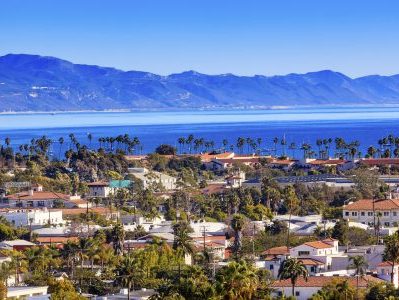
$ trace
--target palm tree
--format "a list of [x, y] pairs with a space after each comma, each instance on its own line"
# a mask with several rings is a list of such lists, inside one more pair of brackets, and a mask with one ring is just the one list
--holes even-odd
[[399, 232], [396, 232], [390, 236], [386, 237], [385, 242], [385, 247], [383, 255], [383, 259], [390, 262], [392, 267], [391, 272], [391, 283], [394, 284], [394, 274], [395, 264], [399, 262]]
[[235, 236], [233, 247], [233, 251], [236, 258], [237, 258], [241, 250], [242, 246], [242, 230], [244, 226], [244, 219], [242, 215], [236, 214], [232, 217], [231, 226], [234, 231], [234, 238]]
[[180, 281], [181, 271], [181, 261], [187, 254], [191, 254], [190, 255], [194, 253], [194, 248], [192, 239], [189, 234], [190, 233], [192, 232], [192, 229], [187, 222], [179, 222], [173, 225], [174, 237], [173, 247], [177, 252], [179, 259], [179, 279]]
[[222, 295], [222, 299], [230, 300], [241, 299], [253, 299], [259, 284], [259, 279], [253, 267], [246, 262], [242, 260], [240, 261], [235, 261], [231, 262], [228, 266], [224, 267], [220, 270], [216, 276], [216, 290]]
[[301, 277], [303, 277], [306, 281], [308, 276], [308, 272], [306, 268], [303, 263], [296, 258], [288, 258], [282, 263], [278, 273], [278, 277], [280, 280], [289, 279], [291, 280], [292, 290], [292, 296], [295, 297], [295, 287], [297, 280]]
[[93, 137], [91, 133], [89, 133], [88, 132], [87, 137], [89, 141], [89, 150], [91, 147], [92, 139]]
[[123, 226], [119, 221], [113, 228], [112, 230], [112, 234], [113, 242], [112, 240], [115, 255], [120, 255], [120, 257], [123, 253], [124, 242], [125, 236], [125, 232]]
[[350, 269], [355, 269], [356, 283], [356, 297], [358, 300], [359, 282], [359, 277], [362, 277], [366, 272], [367, 267], [368, 265], [364, 257], [365, 256], [354, 256], [349, 258], [349, 261], [352, 263], [347, 267]]
[[139, 270], [137, 262], [133, 255], [129, 254], [125, 256], [124, 255], [120, 264], [117, 269], [118, 279], [119, 282], [128, 289], [128, 295], [127, 299], [130, 300], [130, 293], [135, 280], [138, 278], [139, 274]]

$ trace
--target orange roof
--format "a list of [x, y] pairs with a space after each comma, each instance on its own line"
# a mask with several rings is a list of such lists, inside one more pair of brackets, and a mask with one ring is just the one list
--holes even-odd
[[234, 153], [232, 152], [225, 152], [223, 153], [215, 154], [211, 154], [207, 153], [200, 155], [200, 158], [202, 162], [208, 162], [212, 160], [213, 159], [217, 159], [230, 158], [234, 156]]
[[232, 158], [220, 159], [216, 159], [216, 161], [222, 163], [227, 164], [231, 164], [239, 162], [242, 163], [259, 163], [259, 157], [248, 157], [244, 158], [240, 158], [238, 159]]
[[[309, 276], [306, 281], [303, 277], [298, 278], [296, 285], [296, 287], [322, 287], [329, 284], [334, 281], [345, 281], [347, 280], [350, 285], [354, 287], [356, 286], [356, 277], [336, 276]], [[359, 278], [359, 287], [366, 288], [370, 283], [374, 283], [383, 282], [383, 280], [377, 278], [369, 275], [364, 276]], [[272, 283], [272, 287], [292, 287], [291, 279], [285, 279], [283, 280], [279, 280]]]
[[99, 181], [95, 182], [91, 182], [86, 185], [90, 186], [107, 186], [110, 184], [107, 182], [102, 181]]
[[[376, 266], [379, 267], [392, 267], [392, 262], [390, 261], [384, 261], [380, 263]], [[394, 264], [397, 265], [399, 264]]]
[[69, 241], [75, 242], [79, 240], [79, 238], [77, 237], [67, 237], [55, 236], [53, 237], [38, 237], [37, 236], [36, 241], [43, 244], [58, 243], [65, 243]]
[[[61, 210], [64, 216], [65, 215], [78, 215], [83, 213], [84, 215], [87, 211], [87, 210], [86, 208], [71, 208], [69, 209], [61, 208], [59, 209], [50, 209], [50, 211], [57, 211]], [[90, 207], [92, 208], [88, 208], [89, 213], [90, 212], [92, 212], [100, 214], [104, 214], [111, 213], [111, 211], [109, 208], [103, 207]], [[113, 214], [114, 213], [118, 212], [116, 210], [112, 210]]]
[[324, 263], [314, 259], [308, 258], [305, 258], [301, 259], [297, 259], [302, 262], [303, 265], [317, 266], [318, 265], [324, 265]]
[[29, 194], [29, 192], [24, 192], [8, 195], [6, 197], [7, 199], [12, 200], [30, 201], [51, 200], [58, 199], [69, 200], [70, 196], [65, 194], [53, 192], [47, 192], [43, 191], [39, 192], [40, 191], [34, 191], [32, 195]]
[[202, 188], [202, 193], [208, 195], [214, 194], [218, 194], [222, 193], [225, 189], [226, 188], [224, 184], [209, 184], [208, 186], [203, 189]]
[[369, 158], [371, 159], [363, 159], [359, 162], [362, 164], [369, 165], [369, 166], [386, 165], [399, 165], [399, 158], [381, 158], [375, 159]]
[[274, 247], [264, 251], [263, 253], [262, 251], [262, 255], [288, 255], [289, 253], [289, 248], [285, 246], [282, 246], [278, 247]]
[[313, 248], [319, 249], [323, 249], [332, 248], [333, 246], [329, 244], [322, 241], [310, 241], [312, 242], [307, 242], [303, 244]]
[[373, 210], [373, 205], [375, 210], [382, 210], [399, 209], [399, 199], [389, 199], [377, 200], [373, 201], [372, 199], [363, 199], [352, 203], [345, 206], [344, 205], [344, 210]]
[[277, 160], [272, 160], [268, 162], [268, 164], [283, 165], [290, 165], [296, 162], [295, 160], [283, 159], [279, 159]]

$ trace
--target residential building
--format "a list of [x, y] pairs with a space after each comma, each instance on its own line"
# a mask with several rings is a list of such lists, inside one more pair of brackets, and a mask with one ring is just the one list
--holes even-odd
[[34, 188], [33, 187], [27, 191], [22, 192], [14, 194], [6, 195], [0, 200], [0, 205], [3, 207], [9, 207], [13, 208], [17, 207], [24, 208], [37, 208], [46, 207], [48, 208], [60, 206], [64, 206], [65, 202], [76, 200], [80, 199], [80, 196], [75, 196], [67, 195], [62, 193], [43, 191], [42, 186], [39, 185]]
[[369, 226], [373, 226], [374, 222], [375, 222], [377, 217], [380, 219], [380, 223], [385, 227], [397, 227], [399, 222], [399, 199], [388, 199], [378, 200], [366, 199], [362, 199], [344, 206], [343, 209], [343, 218], [349, 221], [363, 223], [361, 224], [366, 224]]
[[31, 242], [24, 240], [11, 240], [9, 241], [4, 241], [0, 242], [0, 250], [13, 250], [22, 251], [28, 248], [35, 246], [35, 244]]
[[34, 227], [47, 225], [48, 224], [52, 224], [56, 225], [64, 223], [62, 211], [58, 210], [51, 211], [46, 208], [40, 209], [16, 209], [12, 210], [0, 211], [0, 216], [4, 217], [8, 222], [17, 227], [26, 227], [30, 226]]
[[[364, 289], [368, 287], [371, 283], [379, 283], [384, 281], [378, 278], [368, 275], [366, 275], [358, 279], [354, 277], [340, 276], [309, 276], [306, 280], [302, 277], [298, 278], [295, 287], [295, 293], [294, 297], [298, 300], [306, 300], [323, 288], [325, 286], [334, 282], [341, 282], [346, 281], [354, 288], [359, 287], [360, 289]], [[292, 284], [290, 279], [286, 279], [284, 280], [279, 280], [272, 283], [271, 287], [273, 291], [273, 296], [292, 296]]]
[[[323, 263], [323, 270], [330, 270], [332, 263], [332, 257], [340, 255], [338, 247], [338, 240], [332, 239], [323, 239], [325, 240], [307, 242], [301, 245], [294, 247], [290, 249], [290, 256], [295, 257], [299, 259], [310, 258]], [[321, 267], [321, 265], [318, 266]]]
[[391, 261], [385, 261], [378, 264], [376, 269], [378, 278], [382, 279], [388, 282], [391, 282], [392, 270], [393, 272], [393, 283], [396, 289], [397, 288], [399, 287], [399, 265], [397, 264], [393, 265]]
[[89, 193], [88, 197], [94, 197], [105, 198], [109, 197], [110, 193], [112, 192], [112, 188], [110, 187], [108, 182], [100, 181], [96, 181], [98, 182], [92, 182], [87, 184], [89, 188]]
[[8, 287], [7, 290], [7, 299], [18, 300], [18, 299], [25, 300], [41, 300], [50, 299], [50, 295], [48, 293], [47, 295], [48, 287], [49, 286], [16, 286], [12, 287]]
[[146, 189], [151, 186], [158, 187], [162, 190], [162, 189], [167, 190], [176, 190], [176, 184], [177, 180], [176, 178], [166, 174], [154, 171], [150, 171], [145, 168], [128, 168], [129, 174], [131, 174], [136, 178], [142, 181], [144, 189]]

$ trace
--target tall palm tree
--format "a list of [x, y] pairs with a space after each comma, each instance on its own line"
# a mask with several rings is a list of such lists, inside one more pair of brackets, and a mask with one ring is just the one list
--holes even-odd
[[113, 242], [112, 240], [115, 255], [120, 255], [120, 257], [123, 253], [124, 246], [125, 232], [123, 226], [119, 221], [113, 228], [112, 230], [112, 234]]
[[350, 269], [355, 269], [356, 283], [356, 297], [358, 300], [359, 282], [359, 277], [362, 277], [366, 272], [367, 267], [368, 265], [364, 257], [365, 256], [354, 256], [349, 258], [350, 263], [351, 262], [348, 267]]
[[234, 231], [234, 238], [235, 236], [233, 247], [233, 252], [236, 258], [237, 258], [241, 250], [242, 246], [242, 230], [244, 226], [244, 219], [242, 215], [236, 214], [232, 217], [231, 226]]
[[391, 264], [391, 283], [394, 284], [394, 272], [395, 266], [399, 261], [399, 232], [396, 232], [390, 236], [386, 237], [385, 242], [385, 247], [383, 255], [383, 259], [390, 262]]
[[186, 255], [192, 255], [194, 252], [194, 248], [193, 241], [189, 234], [192, 232], [192, 229], [187, 222], [182, 221], [173, 225], [174, 238], [173, 247], [177, 254], [178, 260], [178, 271], [179, 283], [180, 285], [181, 271], [181, 263], [184, 259]]
[[301, 277], [303, 277], [306, 281], [308, 276], [309, 275], [307, 270], [303, 263], [296, 258], [287, 258], [281, 265], [278, 273], [278, 277], [280, 280], [289, 279], [291, 280], [292, 290], [292, 296], [295, 297], [295, 287], [297, 280]]

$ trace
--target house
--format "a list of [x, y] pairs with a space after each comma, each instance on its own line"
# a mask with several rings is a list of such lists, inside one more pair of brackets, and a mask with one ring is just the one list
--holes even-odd
[[343, 218], [348, 221], [357, 222], [371, 226], [375, 223], [378, 216], [382, 225], [386, 227], [397, 227], [399, 222], [399, 199], [388, 199], [378, 200], [366, 199], [362, 199], [344, 206], [343, 209]]
[[399, 158], [363, 158], [365, 159], [360, 159], [358, 162], [359, 165], [370, 167], [386, 166], [389, 167], [395, 166], [399, 166]]
[[[83, 214], [86, 214], [87, 212], [91, 213], [95, 213], [101, 215], [107, 219], [117, 219], [121, 216], [118, 210], [113, 210], [107, 207], [92, 207], [90, 208], [73, 208], [69, 209], [65, 208], [59, 209], [63, 212], [62, 213], [65, 218], [71, 217]], [[56, 211], [58, 210], [52, 209], [50, 209], [51, 213], [52, 211]]]
[[337, 171], [344, 171], [349, 170], [355, 167], [355, 163], [353, 161], [341, 159], [312, 159], [308, 158], [300, 162], [300, 164], [303, 168], [307, 168], [311, 170], [322, 170], [328, 168], [336, 168]]
[[243, 172], [239, 172], [232, 174], [225, 178], [226, 182], [226, 185], [230, 187], [235, 188], [241, 187], [243, 183], [245, 180], [245, 173]]
[[60, 224], [64, 223], [62, 211], [58, 210], [50, 211], [46, 207], [41, 209], [16, 209], [10, 210], [0, 211], [0, 216], [4, 217], [4, 218], [14, 226], [19, 227], [26, 227], [33, 226], [31, 227], [43, 226], [49, 224]]
[[128, 170], [130, 175], [131, 174], [136, 178], [142, 181], [144, 189], [146, 189], [151, 186], [156, 186], [158, 185], [161, 189], [168, 190], [175, 190], [176, 188], [176, 184], [177, 180], [176, 178], [166, 174], [154, 171], [149, 171], [148, 169], [144, 168], [129, 168]]
[[256, 156], [249, 156], [247, 157], [241, 157], [225, 158], [213, 159], [208, 163], [206, 165], [207, 169], [215, 171], [223, 171], [231, 168], [236, 164], [242, 164], [251, 167], [256, 167], [260, 165], [260, 157]]
[[31, 188], [27, 191], [14, 194], [6, 195], [0, 200], [2, 207], [9, 207], [16, 208], [14, 207], [27, 208], [38, 208], [45, 207], [49, 208], [57, 206], [63, 206], [67, 202], [73, 200], [77, 200], [81, 198], [79, 196], [75, 196], [67, 195], [62, 193], [43, 191], [43, 187], [39, 185]]
[[332, 263], [332, 258], [335, 256], [339, 256], [338, 240], [333, 239], [326, 239], [319, 241], [311, 241], [290, 249], [290, 256], [300, 259], [308, 258], [313, 259], [319, 262], [323, 263], [323, 269], [328, 271], [331, 267]]
[[399, 265], [397, 264], [393, 265], [391, 261], [384, 261], [378, 264], [376, 269], [378, 278], [379, 278], [388, 282], [391, 282], [392, 270], [393, 268], [393, 283], [396, 289], [397, 288], [399, 287]]
[[298, 162], [297, 160], [289, 159], [281, 159], [271, 158], [267, 160], [267, 164], [266, 165], [271, 168], [277, 169], [281, 169], [287, 171], [291, 170], [297, 163]]
[[[141, 290], [131, 290], [130, 293], [130, 300], [145, 300], [149, 299], [156, 294], [155, 290], [142, 288]], [[111, 300], [127, 300], [128, 298], [128, 291], [127, 289], [123, 289], [117, 294], [112, 294], [97, 298], [100, 300], [102, 299]]]
[[[342, 282], [347, 281], [350, 286], [356, 289], [357, 283], [357, 278], [353, 277], [341, 276], [309, 276], [306, 280], [302, 277], [298, 278], [295, 287], [295, 293], [294, 297], [298, 300], [306, 300], [323, 288], [325, 286], [332, 283], [337, 282]], [[273, 282], [271, 286], [273, 290], [272, 294], [279, 297], [284, 296], [292, 296], [292, 285], [290, 279], [285, 279]], [[372, 283], [379, 283], [384, 281], [378, 278], [368, 275], [359, 278], [358, 283], [359, 288], [364, 289], [368, 287]]]
[[13, 287], [8, 287], [7, 290], [7, 299], [28, 299], [26, 300], [35, 299], [42, 300], [46, 299], [50, 299], [50, 295], [48, 293], [47, 295], [48, 287], [49, 286], [15, 286]]
[[22, 251], [28, 248], [34, 247], [35, 245], [34, 243], [24, 240], [11, 240], [9, 241], [4, 241], [0, 242], [0, 250], [13, 250]]
[[280, 246], [282, 247], [274, 247], [267, 250], [261, 253], [261, 260], [255, 264], [259, 267], [269, 270], [274, 279], [278, 277], [278, 272], [281, 264], [289, 255], [289, 251], [288, 247], [284, 246]]
[[92, 182], [87, 184], [89, 189], [89, 193], [88, 197], [92, 197], [107, 198], [110, 194], [112, 190], [112, 188], [110, 187], [108, 182], [100, 181], [96, 181], [98, 182]]

